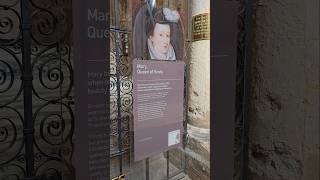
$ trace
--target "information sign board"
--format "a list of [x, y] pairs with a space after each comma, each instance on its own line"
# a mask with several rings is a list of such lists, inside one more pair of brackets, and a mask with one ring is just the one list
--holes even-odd
[[134, 123], [134, 160], [137, 161], [164, 151], [182, 146], [183, 124], [184, 85], [184, 62], [180, 61], [166, 61], [144, 60], [133, 60], [133, 97], [134, 101], [133, 105]]

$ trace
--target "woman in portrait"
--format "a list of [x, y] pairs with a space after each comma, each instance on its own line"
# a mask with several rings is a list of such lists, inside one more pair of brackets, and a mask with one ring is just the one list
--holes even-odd
[[175, 50], [172, 45], [170, 40], [171, 40], [172, 31], [172, 27], [171, 23], [176, 23], [179, 21], [180, 17], [177, 11], [174, 11], [167, 8], [159, 8], [161, 9], [156, 9], [154, 14], [153, 19], [149, 17], [146, 24], [147, 36], [148, 57], [151, 59], [170, 60], [176, 60]]
[[134, 39], [134, 57], [138, 58], [156, 60], [166, 60], [171, 61], [178, 60], [182, 60], [183, 40], [183, 34], [181, 30], [180, 20], [180, 16], [178, 11], [167, 8], [156, 8], [148, 9], [147, 5], [141, 7], [135, 18], [133, 29], [134, 33], [133, 41]]

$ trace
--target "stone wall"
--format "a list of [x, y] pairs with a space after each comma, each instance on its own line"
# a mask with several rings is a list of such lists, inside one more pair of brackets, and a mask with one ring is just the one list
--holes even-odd
[[253, 35], [252, 50], [253, 56], [251, 64], [251, 96], [249, 122], [249, 180], [319, 180], [319, 106], [319, 0], [308, 0], [304, 1], [298, 0], [258, 0], [254, 1], [253, 26]]

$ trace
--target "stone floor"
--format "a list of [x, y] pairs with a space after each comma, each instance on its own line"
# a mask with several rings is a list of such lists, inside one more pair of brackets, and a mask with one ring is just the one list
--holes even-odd
[[[164, 155], [160, 154], [161, 155], [154, 156], [149, 159], [149, 176], [150, 180], [167, 180], [166, 176], [167, 174], [167, 161]], [[126, 164], [124, 166], [124, 173], [126, 176], [126, 180], [142, 180], [146, 179], [146, 162], [144, 159], [143, 161], [133, 162], [132, 161], [130, 165]], [[188, 176], [183, 173], [181, 173], [171, 178], [170, 180], [192, 180]], [[175, 166], [171, 163], [169, 161], [169, 173], [170, 175], [176, 173], [174, 172], [178, 172], [181, 168]], [[118, 168], [112, 168], [111, 166], [111, 175], [116, 175], [118, 171]], [[111, 163], [113, 167], [117, 167], [118, 165], [115, 161], [111, 162]]]

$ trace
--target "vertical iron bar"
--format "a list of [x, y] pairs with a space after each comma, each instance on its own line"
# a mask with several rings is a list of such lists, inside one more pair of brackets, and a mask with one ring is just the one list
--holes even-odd
[[191, 32], [192, 27], [190, 27], [190, 20], [192, 19], [191, 14], [191, 0], [185, 0], [185, 1], [187, 5], [187, 18], [188, 16], [187, 25], [187, 31], [186, 54], [187, 52], [186, 56], [185, 75], [185, 97], [184, 116], [184, 120], [183, 125], [184, 129], [183, 146], [183, 155], [182, 153], [183, 159], [181, 163], [182, 163], [182, 167], [184, 171], [185, 174], [186, 172], [186, 164], [187, 154], [185, 153], [185, 149], [187, 145], [188, 137], [187, 127], [188, 119], [188, 104], [189, 96], [188, 98], [189, 88], [189, 64], [190, 56], [189, 49], [191, 45], [191, 36], [192, 30]]
[[36, 179], [34, 169], [34, 152], [33, 147], [34, 141], [33, 137], [34, 129], [34, 125], [32, 111], [32, 82], [33, 78], [32, 74], [31, 59], [31, 21], [29, 9], [29, 0], [21, 0], [21, 11], [22, 21], [21, 25], [22, 33], [22, 56], [23, 70], [21, 79], [23, 85], [24, 107], [24, 129], [23, 129], [25, 145], [25, 153], [26, 175], [25, 180], [32, 180]]
[[245, 32], [245, 48], [244, 69], [244, 84], [243, 111], [243, 119], [242, 140], [242, 146], [241, 167], [241, 180], [246, 180], [247, 178], [248, 164], [248, 143], [249, 139], [248, 134], [249, 126], [247, 122], [248, 112], [249, 114], [249, 110], [248, 108], [250, 103], [249, 99], [250, 89], [250, 74], [251, 72], [249, 66], [251, 58], [251, 43], [252, 21], [252, 1], [250, 0], [245, 0]]
[[[121, 47], [120, 40], [120, 35], [118, 30], [115, 31], [116, 35], [116, 74], [117, 84], [116, 82], [117, 88], [117, 106], [118, 110], [117, 113], [118, 125], [117, 123], [118, 129], [118, 148], [120, 153], [119, 160], [119, 169], [121, 175], [123, 171], [123, 157], [121, 151], [122, 153], [122, 130], [121, 125], [122, 127], [121, 116], [121, 107], [120, 80], [120, 45]], [[119, 5], [118, 0], [115, 0], [115, 25], [117, 29], [120, 29], [120, 21], [118, 16], [119, 12]]]
[[149, 158], [146, 158], [146, 180], [149, 180]]
[[[62, 56], [60, 51], [61, 49], [61, 44], [60, 39], [57, 43], [57, 51], [59, 58], [59, 68], [62, 73]], [[60, 107], [60, 111], [61, 117], [60, 122], [62, 125], [63, 121], [62, 123], [63, 115], [63, 109], [62, 105], [63, 99], [61, 99]], [[59, 89], [59, 99], [62, 98], [62, 85], [63, 87], [62, 83]], [[62, 132], [60, 139], [62, 143], [63, 141], [63, 133]], [[61, 166], [61, 177], [63, 173], [63, 166]], [[62, 144], [61, 143], [60, 148], [62, 148]], [[61, 75], [60, 73], [60, 78], [62, 78]], [[57, 23], [57, 21], [54, 22]], [[63, 178], [61, 179], [63, 180]]]
[[[152, 7], [150, 5], [148, 0], [145, 0], [147, 7], [149, 15], [151, 19], [152, 23], [154, 23], [154, 18], [152, 14]], [[149, 158], [147, 158], [146, 161], [146, 180], [149, 180]]]
[[169, 164], [170, 166], [169, 159], [169, 151], [167, 151], [166, 154], [167, 167], [166, 171], [167, 177], [168, 180], [169, 178]]

